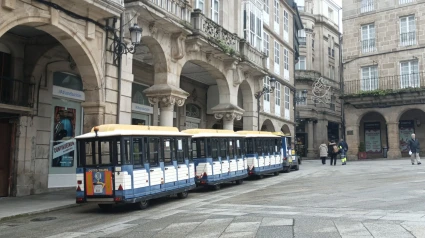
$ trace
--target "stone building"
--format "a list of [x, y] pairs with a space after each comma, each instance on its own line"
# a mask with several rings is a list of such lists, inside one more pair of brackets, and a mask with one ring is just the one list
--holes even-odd
[[365, 0], [361, 1], [343, 0], [344, 11], [343, 16], [344, 42], [343, 58], [344, 68], [344, 91], [346, 130], [347, 141], [350, 146], [349, 155], [350, 159], [357, 159], [359, 150], [367, 153], [367, 158], [398, 158], [409, 155], [406, 143], [412, 133], [416, 133], [420, 143], [425, 144], [425, 132], [423, 124], [425, 122], [424, 103], [425, 95], [423, 89], [425, 82], [423, 75], [424, 65], [424, 52], [425, 36], [422, 28], [425, 24], [423, 13], [425, 9], [425, 0]]
[[[300, 44], [300, 56], [299, 61], [296, 65], [295, 77], [296, 83], [296, 120], [297, 124], [296, 129], [296, 145], [297, 153], [308, 158], [318, 158], [318, 146], [325, 141], [338, 140], [342, 134], [342, 115], [340, 95], [340, 87], [341, 83], [340, 70], [340, 51], [341, 47], [340, 40], [339, 22], [340, 16], [340, 7], [331, 0], [297, 0], [297, 4], [304, 28], [298, 32]], [[319, 78], [323, 78], [323, 82], [330, 87], [329, 93], [325, 98], [316, 100], [313, 96], [313, 85]]]
[[[138, 1], [108, 0], [32, 0], [0, 0], [0, 142], [5, 149], [0, 150], [0, 196], [19, 196], [40, 193], [51, 189], [75, 186], [75, 136], [87, 132], [95, 125], [110, 123], [176, 126], [180, 129], [193, 128], [215, 128], [280, 131], [294, 135], [294, 113], [293, 109], [294, 85], [294, 67], [298, 54], [297, 30], [302, 28], [296, 5], [290, 0], [266, 1], [270, 12], [265, 14], [263, 2], [258, 0], [239, 0], [235, 1], [213, 0], [142, 0]], [[274, 77], [279, 83], [274, 92], [260, 97], [261, 110], [258, 114], [255, 93], [270, 85], [268, 77]], [[137, 23], [142, 30], [141, 44], [130, 40], [129, 27]], [[136, 51], [121, 56], [117, 52], [123, 45]], [[269, 35], [267, 44], [263, 37]], [[125, 44], [120, 44], [121, 34]]]

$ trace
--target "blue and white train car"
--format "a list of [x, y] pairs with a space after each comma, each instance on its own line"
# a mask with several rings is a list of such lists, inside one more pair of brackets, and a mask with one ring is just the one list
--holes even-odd
[[292, 149], [290, 144], [291, 138], [289, 135], [285, 135], [284, 133], [280, 132], [273, 132], [273, 134], [280, 137], [281, 139], [281, 155], [283, 167], [283, 171], [286, 172], [290, 172], [292, 169], [299, 170], [299, 164], [298, 160], [295, 155], [295, 151]]
[[184, 133], [192, 135], [192, 141], [189, 149], [191, 158], [193, 158], [195, 169], [195, 181], [198, 186], [211, 186], [215, 189], [219, 189], [221, 184], [234, 181], [238, 184], [242, 183], [244, 178], [248, 177], [246, 161], [244, 157], [244, 137], [230, 130], [198, 129], [189, 129], [182, 132]]
[[147, 208], [150, 199], [176, 194], [180, 198], [187, 197], [188, 191], [196, 186], [194, 180], [194, 172], [191, 168], [188, 154], [190, 135], [180, 132], [174, 127], [143, 126], [110, 124], [94, 127], [91, 132], [77, 137], [77, 146], [78, 160], [76, 188], [76, 203], [98, 203], [100, 208], [106, 208], [119, 203], [135, 203], [139, 209]]
[[248, 176], [258, 176], [262, 178], [264, 174], [271, 174], [278, 175], [283, 168], [282, 162], [280, 137], [274, 135], [270, 132], [256, 131], [238, 131], [236, 133], [245, 137], [246, 156], [248, 172]]

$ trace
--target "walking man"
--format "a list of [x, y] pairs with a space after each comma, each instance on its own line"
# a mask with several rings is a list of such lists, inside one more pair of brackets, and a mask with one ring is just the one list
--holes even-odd
[[420, 156], [419, 157], [420, 146], [419, 141], [415, 138], [415, 134], [413, 134], [412, 133], [411, 138], [408, 142], [408, 144], [411, 154], [411, 159], [412, 165], [414, 165], [416, 160], [418, 165], [421, 165]]
[[348, 149], [348, 144], [342, 139], [341, 139], [338, 145], [339, 150], [340, 148], [340, 153], [342, 165], [346, 165], [346, 157]]

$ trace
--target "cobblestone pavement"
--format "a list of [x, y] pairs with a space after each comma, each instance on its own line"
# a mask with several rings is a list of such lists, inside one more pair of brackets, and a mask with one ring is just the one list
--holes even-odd
[[156, 200], [148, 210], [136, 211], [128, 207], [118, 208], [108, 212], [102, 212], [94, 204], [0, 222], [0, 237], [47, 237], [51, 238], [62, 237], [72, 238], [77, 237], [197, 237], [210, 238], [221, 237], [285, 237], [308, 238], [320, 237], [329, 238], [335, 237], [354, 238], [380, 237], [384, 238], [425, 237], [425, 165], [412, 166], [408, 160], [364, 161], [349, 162], [347, 166], [335, 166], [323, 165], [318, 161], [304, 161], [299, 171], [267, 177], [261, 180], [250, 180], [241, 185], [229, 185], [218, 191], [198, 190], [191, 193], [187, 199], [181, 200], [174, 198]]

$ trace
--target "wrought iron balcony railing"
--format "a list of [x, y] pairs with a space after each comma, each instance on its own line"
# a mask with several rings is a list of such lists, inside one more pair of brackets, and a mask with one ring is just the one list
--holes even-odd
[[[175, 17], [181, 20], [188, 22], [190, 22], [191, 13], [192, 9], [191, 6], [188, 1], [184, 0], [144, 0], [147, 4], [151, 5], [154, 7], [158, 7], [164, 11], [165, 11], [171, 14]], [[114, 0], [117, 1], [121, 1], [119, 0]]]
[[13, 79], [8, 77], [0, 77], [0, 103], [5, 104], [26, 107], [33, 107], [34, 84], [25, 82], [20, 80]]
[[363, 79], [346, 81], [344, 84], [344, 94], [347, 95], [359, 94], [363, 94], [385, 91], [402, 91], [408, 89], [425, 89], [425, 83], [424, 72], [415, 73], [400, 75], [381, 77]]
[[299, 43], [299, 45], [306, 45], [306, 37], [298, 37]]
[[361, 13], [364, 13], [373, 11], [375, 8], [375, 4], [374, 0], [362, 0], [361, 5]]
[[412, 32], [404, 33], [400, 34], [400, 45], [402, 46], [406, 46], [415, 45], [416, 43], [416, 32], [414, 31]]
[[239, 44], [240, 38], [235, 34], [228, 31], [220, 25], [208, 18], [204, 15], [202, 13], [199, 9], [195, 9], [191, 15], [192, 23], [194, 34], [198, 34], [203, 36], [207, 39], [217, 44], [221, 49], [227, 53], [233, 54], [237, 53], [238, 55], [240, 49]]
[[363, 40], [362, 43], [362, 51], [363, 53], [367, 53], [374, 52], [375, 50], [375, 39], [366, 39], [368, 40]]

